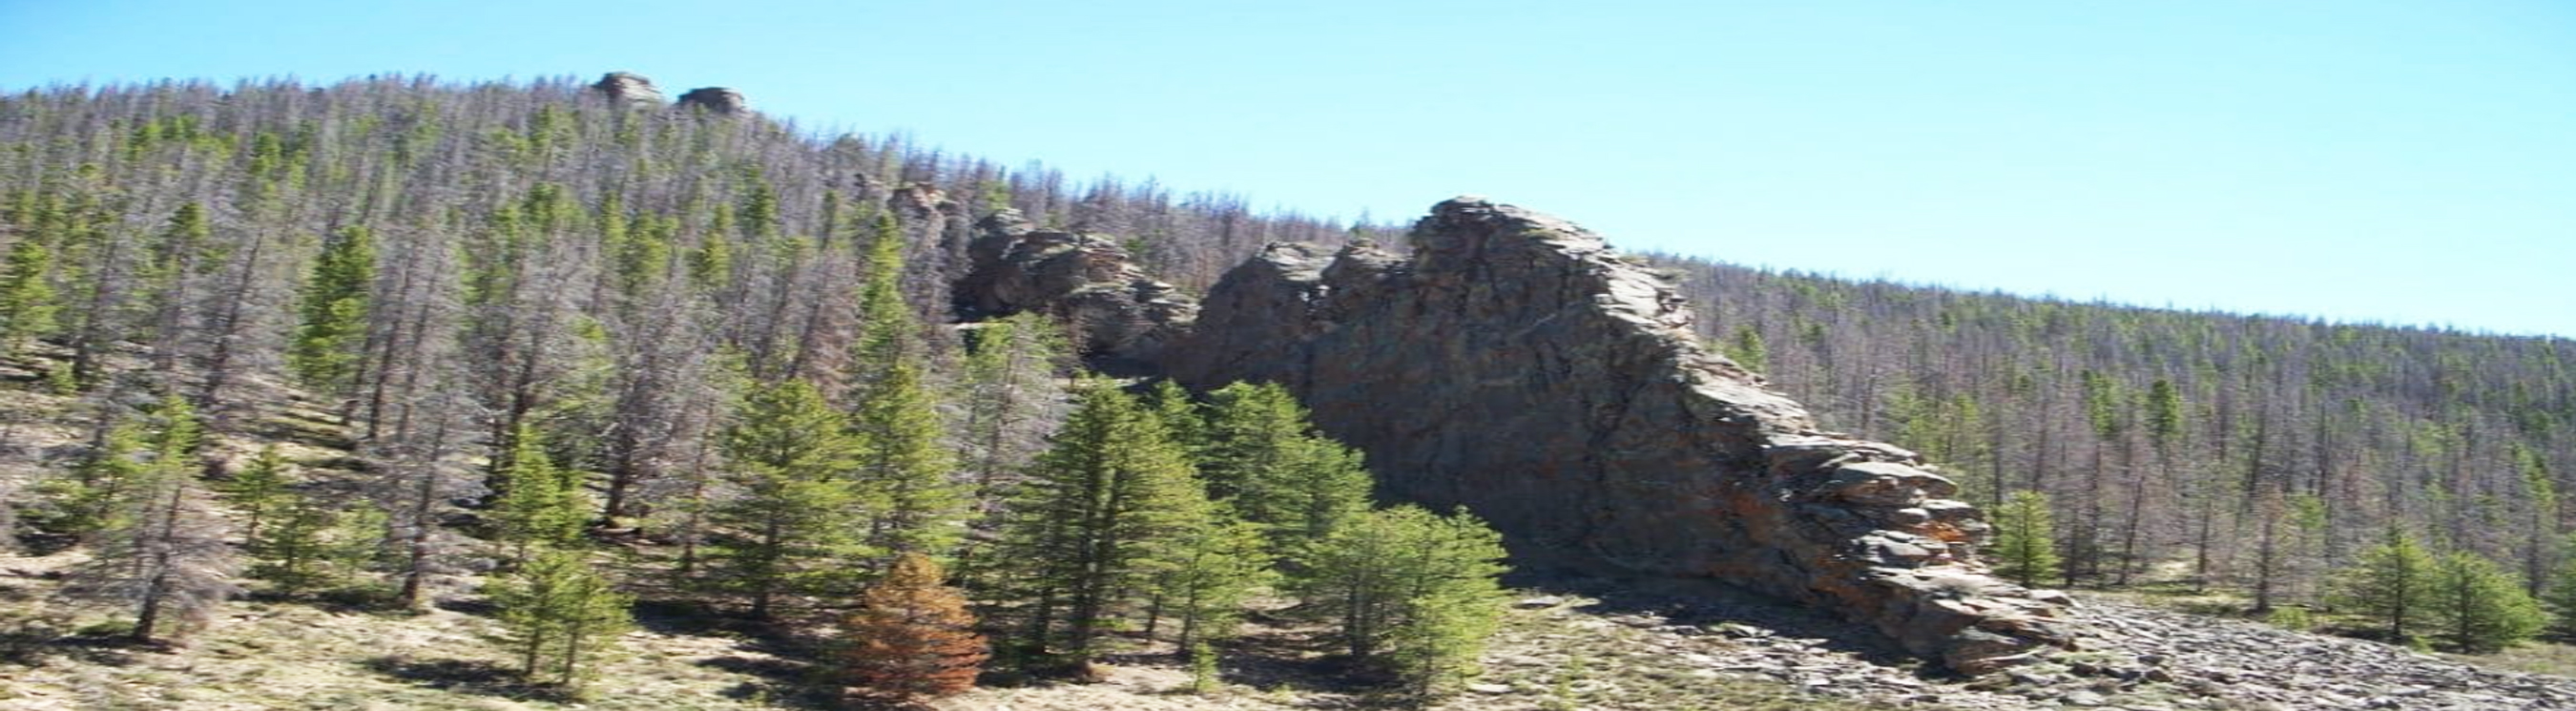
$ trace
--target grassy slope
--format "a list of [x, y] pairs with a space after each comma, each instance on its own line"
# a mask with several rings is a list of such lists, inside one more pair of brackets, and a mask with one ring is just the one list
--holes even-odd
[[[583, 700], [515, 684], [492, 636], [500, 630], [477, 592], [481, 579], [468, 573], [447, 579], [433, 608], [415, 613], [258, 595], [225, 604], [207, 626], [173, 647], [131, 647], [111, 637], [131, 612], [58, 596], [62, 574], [87, 556], [75, 548], [55, 551], [0, 550], [0, 707], [15, 709], [733, 709], [817, 707], [837, 701], [809, 664], [772, 651], [781, 641], [730, 631], [729, 623], [680, 605], [645, 605], [638, 631], [626, 634]], [[1670, 653], [1635, 631], [1565, 606], [1513, 611], [1479, 688], [1438, 705], [1443, 708], [1672, 708], [1676, 696], [1708, 708], [1867, 709], [1799, 692], [1796, 686], [1767, 679], [1658, 671], [1657, 657]], [[1210, 697], [1190, 694], [1187, 668], [1162, 650], [1140, 648], [1113, 660], [1104, 683], [980, 689], [936, 704], [945, 709], [1261, 709], [1377, 707], [1394, 703], [1367, 689], [1350, 687], [1330, 665], [1312, 628], [1255, 625], [1227, 659], [1223, 689]], [[38, 376], [47, 361], [0, 361], [0, 492], [19, 491], [71, 464], [84, 441], [82, 401], [44, 392]], [[257, 411], [237, 415], [254, 435], [215, 438], [211, 456], [237, 458], [274, 443], [313, 481], [347, 486], [345, 435], [290, 390], [269, 386]]]

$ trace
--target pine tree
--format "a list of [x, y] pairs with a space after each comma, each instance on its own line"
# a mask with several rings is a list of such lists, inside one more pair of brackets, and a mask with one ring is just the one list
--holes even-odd
[[965, 417], [960, 435], [967, 475], [977, 489], [978, 498], [994, 498], [1042, 444], [1037, 435], [1048, 406], [1059, 398], [1055, 381], [1066, 350], [1055, 324], [1035, 312], [1023, 312], [1001, 320], [983, 323], [973, 331], [972, 347], [966, 359]]
[[270, 444], [258, 451], [247, 466], [222, 486], [220, 491], [228, 502], [241, 513], [244, 520], [243, 533], [246, 540], [258, 540], [268, 518], [279, 511], [292, 495], [286, 475], [286, 463], [274, 444]]
[[1279, 517], [1268, 515], [1270, 479], [1282, 468], [1293, 444], [1310, 434], [1304, 410], [1284, 388], [1274, 384], [1237, 382], [1210, 392], [1202, 469], [1213, 499], [1234, 501], [1252, 521], [1272, 522]]
[[1230, 503], [1245, 519], [1266, 527], [1282, 552], [1313, 544], [1344, 519], [1365, 512], [1372, 483], [1357, 452], [1314, 432], [1307, 412], [1284, 387], [1274, 384], [1234, 383], [1211, 393], [1202, 467], [1213, 498]]
[[917, 552], [941, 555], [953, 547], [960, 534], [968, 493], [952, 476], [956, 466], [953, 453], [943, 442], [945, 432], [932, 397], [921, 381], [921, 369], [906, 356], [898, 356], [905, 361], [892, 364], [874, 381], [864, 384], [851, 424], [858, 465], [855, 477], [873, 504], [866, 543], [882, 555]]
[[1188, 391], [1172, 380], [1162, 379], [1154, 384], [1146, 399], [1148, 407], [1161, 422], [1174, 445], [1201, 466], [1202, 478], [1214, 484], [1207, 469], [1211, 433], [1208, 409], [1198, 404]]
[[37, 491], [41, 503], [28, 518], [37, 528], [58, 534], [85, 538], [123, 523], [117, 516], [122, 513], [115, 504], [145, 476], [149, 454], [146, 431], [138, 422], [126, 421], [109, 428], [97, 447], [65, 476], [56, 476], [41, 482]]
[[1765, 342], [1759, 332], [1750, 325], [1742, 325], [1737, 327], [1732, 336], [1721, 350], [1729, 358], [1748, 370], [1758, 372], [1767, 371], [1769, 355]]
[[215, 606], [239, 591], [230, 580], [236, 566], [236, 550], [224, 540], [228, 533], [223, 521], [214, 515], [197, 484], [196, 452], [202, 437], [193, 409], [181, 397], [165, 397], [153, 415], [155, 425], [146, 437], [150, 457], [106, 501], [109, 512], [95, 538], [96, 556], [78, 572], [69, 590], [77, 596], [134, 604], [136, 617], [129, 636], [139, 642], [157, 641], [164, 625], [175, 620], [185, 629], [206, 620]]
[[369, 299], [376, 267], [371, 232], [362, 226], [350, 226], [326, 240], [300, 295], [299, 324], [287, 353], [289, 368], [308, 386], [325, 393], [346, 393], [352, 386], [369, 315]]
[[1995, 511], [1993, 525], [1995, 533], [1993, 547], [1996, 572], [2025, 586], [2035, 586], [2039, 580], [2055, 576], [2058, 568], [2052, 511], [2046, 495], [2038, 492], [2025, 490], [2014, 492], [2003, 507]]
[[513, 438], [513, 448], [497, 478], [503, 488], [491, 507], [501, 541], [509, 545], [514, 559], [525, 559], [532, 546], [570, 547], [579, 542], [588, 519], [589, 506], [582, 492], [582, 472], [556, 464], [546, 450], [542, 435], [531, 426], [522, 424]]
[[505, 630], [501, 641], [519, 659], [521, 677], [533, 682], [542, 681], [578, 690], [585, 679], [589, 664], [611, 649], [619, 635], [632, 627], [631, 598], [615, 590], [580, 551], [544, 547], [510, 575], [495, 580], [487, 590]]
[[1500, 535], [1463, 510], [1444, 517], [1410, 505], [1368, 512], [1337, 528], [1326, 542], [1304, 552], [1300, 597], [1330, 608], [1341, 643], [1352, 658], [1363, 663], [1387, 663], [1416, 694], [1431, 694], [1475, 672], [1474, 661], [1499, 623], [1503, 595], [1497, 579], [1505, 570]]
[[1237, 518], [1212, 505], [1195, 532], [1170, 541], [1158, 559], [1153, 593], [1160, 604], [1157, 612], [1170, 615], [1179, 626], [1174, 649], [1188, 655], [1210, 642], [1234, 637], [1247, 599], [1278, 577], [1272, 570], [1273, 556], [1260, 526]]
[[2348, 609], [2384, 626], [2384, 633], [2389, 641], [2401, 643], [2409, 639], [2415, 625], [2425, 624], [2431, 613], [2436, 560], [2402, 530], [2392, 527], [2386, 533], [2383, 543], [2365, 552], [2354, 566], [2338, 573], [2330, 602], [2337, 607]]
[[891, 215], [880, 215], [880, 225], [873, 235], [866, 264], [867, 274], [859, 296], [860, 333], [855, 344], [856, 381], [861, 388], [881, 377], [897, 364], [921, 355], [918, 317], [901, 292], [901, 281], [905, 268], [899, 231], [893, 229]]
[[725, 532], [716, 540], [712, 579], [750, 598], [753, 617], [770, 618], [777, 596], [818, 593], [845, 582], [848, 564], [860, 554], [854, 535], [861, 510], [859, 494], [848, 478], [857, 449], [847, 434], [847, 419], [832, 408], [812, 386], [797, 380], [760, 387], [747, 397], [737, 421], [725, 433], [723, 448], [730, 467], [727, 479], [741, 490], [735, 498], [715, 505], [709, 518]]
[[903, 703], [924, 697], [944, 696], [971, 688], [989, 654], [984, 636], [974, 631], [975, 618], [966, 611], [963, 594], [943, 583], [944, 572], [929, 556], [910, 551], [897, 557], [887, 573], [861, 595], [862, 609], [844, 622], [844, 638], [851, 642], [845, 657], [852, 683], [884, 701]]
[[2557, 552], [2553, 544], [2559, 542], [2558, 520], [2561, 516], [2561, 503], [2554, 478], [2541, 454], [2517, 442], [2509, 448], [2510, 458], [2521, 471], [2530, 513], [2522, 557], [2523, 573], [2530, 594], [2537, 595], [2546, 584], [2551, 560]]
[[[2542, 601], [2551, 615], [2548, 631], [2562, 640], [2576, 639], [2576, 555], [2563, 560], [2543, 594]], [[2561, 544], [2576, 550], [2576, 540]]]
[[255, 560], [249, 571], [251, 577], [269, 582], [276, 594], [293, 597], [331, 585], [336, 579], [332, 550], [335, 517], [330, 508], [311, 498], [288, 492], [274, 509], [273, 521], [249, 539], [248, 551]]
[[1103, 625], [1132, 602], [1135, 592], [1149, 581], [1155, 554], [1194, 530], [1192, 512], [1204, 506], [1202, 491], [1187, 460], [1170, 442], [1159, 421], [1134, 398], [1103, 382], [1084, 384], [1077, 407], [1012, 499], [1000, 548], [992, 558], [1005, 569], [993, 577], [1000, 588], [989, 593], [1021, 616], [1015, 661], [1029, 667], [1059, 661], [1076, 670], [1086, 669]]
[[200, 329], [188, 318], [202, 296], [199, 292], [215, 269], [224, 263], [233, 243], [214, 239], [211, 222], [202, 204], [193, 201], [180, 205], [156, 239], [145, 274], [153, 311], [151, 358], [154, 370], [166, 380], [175, 376], [190, 343]]
[[2545, 626], [2546, 616], [2517, 580], [2492, 561], [2472, 552], [2458, 551], [2442, 557], [2431, 576], [2430, 611], [2445, 642], [2462, 652], [2496, 652], [2532, 637]]
[[343, 506], [332, 506], [329, 501], [307, 500], [308, 505], [330, 507], [329, 528], [324, 532], [316, 585], [325, 589], [339, 589], [358, 599], [373, 601], [387, 597], [390, 590], [384, 579], [368, 573], [388, 568], [397, 558], [389, 547], [395, 542], [388, 538], [390, 513], [371, 502], [355, 501]]
[[59, 298], [50, 282], [54, 268], [54, 254], [43, 242], [31, 235], [21, 237], [10, 246], [5, 256], [0, 256], [0, 357], [15, 357], [30, 339], [51, 335], [58, 327], [55, 317], [60, 308]]

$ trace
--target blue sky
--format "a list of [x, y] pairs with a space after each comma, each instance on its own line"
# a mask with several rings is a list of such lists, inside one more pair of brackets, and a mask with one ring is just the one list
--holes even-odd
[[470, 80], [639, 71], [672, 92], [716, 84], [744, 90], [756, 109], [816, 129], [893, 132], [1012, 165], [1038, 158], [1078, 176], [1153, 177], [1174, 188], [1227, 190], [1315, 214], [1408, 219], [1439, 199], [1470, 192], [1562, 215], [1608, 235], [1614, 243], [1782, 268], [2074, 298], [2576, 337], [2576, 4], [2563, 1], [1927, 2], [1362, 2], [875, 2], [181, 2], [124, 0], [0, 0], [0, 88], [173, 77], [330, 79], [394, 71]]

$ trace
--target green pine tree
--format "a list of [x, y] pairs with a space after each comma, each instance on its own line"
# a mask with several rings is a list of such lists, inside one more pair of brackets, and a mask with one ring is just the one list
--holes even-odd
[[494, 580], [487, 589], [505, 631], [500, 640], [517, 657], [522, 677], [532, 682], [550, 683], [578, 690], [600, 657], [611, 649], [620, 635], [633, 626], [630, 597], [621, 593], [579, 551], [544, 548], [509, 575]]
[[2546, 625], [2546, 617], [2535, 600], [2529, 596], [2520, 582], [2491, 560], [2472, 552], [2458, 551], [2442, 557], [2432, 573], [2430, 608], [2444, 642], [2465, 653], [2496, 652], [2532, 637]]
[[2329, 602], [2339, 608], [2347, 609], [2383, 626], [2387, 640], [2402, 643], [2410, 639], [2416, 628], [2427, 623], [2431, 617], [2437, 561], [2402, 530], [2392, 527], [2386, 533], [2383, 543], [2365, 552], [2353, 566], [2338, 573]]
[[1266, 514], [1270, 481], [1283, 466], [1294, 444], [1311, 434], [1305, 411], [1285, 389], [1275, 384], [1237, 382], [1210, 392], [1202, 470], [1214, 499], [1239, 501], [1248, 518], [1266, 522], [1277, 518]]
[[293, 496], [286, 474], [286, 463], [274, 444], [270, 444], [258, 451], [247, 466], [218, 489], [244, 518], [243, 534], [246, 540], [257, 540], [268, 518], [279, 511]]
[[1210, 426], [1208, 410], [1196, 402], [1187, 390], [1168, 378], [1156, 382], [1148, 394], [1148, 406], [1160, 420], [1175, 445], [1200, 465], [1203, 479], [1210, 475], [1207, 469]]
[[329, 586], [333, 581], [331, 537], [335, 518], [331, 510], [314, 499], [288, 492], [274, 510], [273, 521], [250, 538], [247, 551], [255, 560], [249, 571], [251, 577], [269, 582], [276, 594], [293, 597]]
[[351, 386], [359, 356], [357, 351], [365, 337], [371, 286], [376, 267], [371, 234], [365, 227], [353, 226], [341, 230], [326, 241], [302, 289], [298, 308], [299, 324], [287, 351], [288, 367], [308, 386], [325, 393], [345, 393]]
[[1416, 694], [1430, 695], [1476, 673], [1474, 661], [1499, 624], [1503, 595], [1498, 579], [1506, 570], [1500, 535], [1463, 510], [1444, 517], [1415, 506], [1401, 506], [1362, 514], [1337, 528], [1325, 543], [1303, 552], [1300, 596], [1331, 610], [1339, 639], [1353, 660], [1390, 666]]
[[1066, 352], [1060, 332], [1048, 318], [1033, 312], [1023, 312], [1004, 319], [984, 323], [972, 331], [972, 347], [966, 358], [965, 413], [961, 435], [965, 467], [981, 498], [991, 498], [1036, 451], [1032, 436], [1046, 405], [1057, 399], [1056, 375]]
[[43, 242], [27, 234], [11, 244], [5, 256], [0, 256], [0, 357], [15, 357], [30, 339], [51, 335], [59, 326], [55, 317], [61, 306], [50, 281], [54, 270], [54, 254]]
[[1170, 615], [1179, 626], [1175, 649], [1187, 653], [1211, 641], [1235, 637], [1247, 599], [1276, 579], [1272, 569], [1273, 558], [1260, 526], [1233, 517], [1221, 507], [1209, 505], [1193, 530], [1166, 542], [1155, 557], [1156, 575], [1153, 593], [1160, 602], [1158, 612]]
[[1993, 513], [1994, 537], [1992, 547], [1996, 573], [2026, 586], [2035, 586], [2039, 580], [2058, 575], [2058, 564], [2052, 512], [2048, 498], [2038, 491], [2015, 491], [2003, 506]]
[[197, 451], [202, 441], [201, 425], [186, 400], [175, 395], [164, 398], [152, 414], [143, 442], [148, 455], [106, 500], [105, 525], [92, 535], [94, 557], [78, 570], [67, 590], [75, 596], [134, 604], [137, 615], [129, 636], [138, 641], [154, 642], [173, 621], [181, 632], [205, 620], [216, 605], [239, 590], [232, 582], [237, 556], [224, 521], [214, 514], [198, 484]]
[[119, 513], [114, 503], [143, 476], [147, 460], [147, 435], [142, 425], [128, 420], [110, 428], [97, 448], [65, 475], [47, 479], [38, 486], [39, 506], [28, 512], [27, 521], [39, 529], [59, 534], [86, 538], [96, 532], [122, 524], [113, 517]]
[[727, 479], [741, 490], [738, 496], [713, 507], [709, 521], [722, 532], [714, 541], [711, 579], [750, 598], [752, 616], [768, 619], [778, 597], [849, 588], [848, 564], [861, 556], [857, 539], [862, 498], [848, 476], [858, 451], [848, 434], [847, 419], [829, 405], [815, 388], [799, 380], [759, 387], [748, 396], [736, 421], [725, 431], [722, 448], [730, 465]]
[[589, 506], [582, 490], [583, 476], [579, 470], [557, 465], [546, 451], [541, 432], [523, 423], [512, 438], [512, 449], [497, 478], [503, 488], [491, 507], [500, 540], [511, 548], [513, 559], [525, 560], [533, 546], [564, 548], [577, 547], [588, 519]]
[[881, 215], [872, 242], [860, 299], [861, 330], [854, 353], [856, 374], [852, 395], [851, 433], [857, 453], [857, 482], [873, 505], [865, 541], [889, 562], [895, 554], [910, 552], [944, 555], [959, 537], [967, 492], [951, 477], [957, 467], [954, 453], [943, 443], [948, 434], [926, 381], [925, 353], [919, 342], [919, 320], [902, 295], [902, 241], [887, 215]]
[[991, 558], [1004, 568], [988, 578], [996, 588], [986, 593], [1019, 618], [1014, 661], [1026, 668], [1058, 663], [1081, 670], [1098, 650], [1098, 633], [1134, 602], [1138, 592], [1149, 585], [1159, 558], [1204, 524], [1204, 494], [1193, 470], [1154, 415], [1137, 400], [1106, 383], [1083, 384], [1076, 408], [1010, 501], [1000, 549]]
[[891, 214], [880, 214], [869, 238], [869, 252], [866, 264], [867, 274], [859, 295], [860, 332], [854, 347], [858, 383], [865, 384], [908, 356], [919, 356], [919, 318], [904, 297], [901, 286], [906, 265], [903, 255], [903, 240]]
[[[2563, 560], [2544, 591], [2541, 600], [2552, 615], [2547, 630], [2560, 639], [2576, 640], [2576, 556], [2570, 556]], [[2562, 542], [2561, 546], [2576, 550], [2576, 540]]]
[[1268, 528], [1283, 553], [1317, 542], [1342, 520], [1366, 510], [1372, 484], [1358, 452], [1315, 433], [1307, 412], [1284, 387], [1274, 384], [1234, 383], [1211, 393], [1201, 465], [1213, 498], [1230, 503], [1246, 519]]
[[856, 411], [851, 418], [853, 439], [857, 453], [857, 481], [873, 504], [866, 543], [889, 561], [894, 554], [916, 552], [936, 556], [946, 554], [960, 537], [968, 493], [954, 477], [955, 457], [945, 442], [945, 429], [929, 391], [922, 383], [920, 366], [910, 362], [896, 362], [876, 379], [862, 385]]
[[1721, 349], [1725, 356], [1734, 361], [1748, 370], [1759, 372], [1768, 370], [1768, 352], [1767, 347], [1760, 333], [1750, 325], [1741, 325], [1735, 330], [1730, 338]]

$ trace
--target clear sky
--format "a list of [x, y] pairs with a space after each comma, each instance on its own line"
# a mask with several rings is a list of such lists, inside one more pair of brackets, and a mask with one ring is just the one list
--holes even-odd
[[2576, 337], [2576, 2], [2483, 0], [1879, 2], [1726, 2], [1305, 0], [1300, 2], [1061, 0], [724, 2], [0, 0], [0, 90], [64, 82], [292, 75], [313, 81], [395, 71], [469, 80], [639, 71], [671, 93], [714, 84], [742, 89], [757, 110], [812, 128], [892, 133], [1013, 165], [1039, 158], [1076, 176], [1154, 177], [1173, 188], [1226, 190], [1314, 214], [1405, 220], [1452, 194], [1476, 193], [1573, 218], [1624, 246], [1688, 253], [1743, 264], [2074, 298]]

